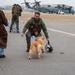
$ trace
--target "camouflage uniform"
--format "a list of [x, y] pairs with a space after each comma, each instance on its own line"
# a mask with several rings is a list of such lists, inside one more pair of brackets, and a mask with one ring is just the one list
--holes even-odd
[[29, 36], [27, 36], [28, 35], [33, 36], [34, 35], [36, 37], [42, 35], [41, 33], [41, 29], [42, 29], [44, 33], [46, 38], [49, 38], [46, 27], [44, 23], [40, 17], [38, 21], [35, 21], [35, 18], [33, 16], [25, 25], [23, 29], [22, 33], [25, 33], [28, 28], [28, 32], [26, 33], [26, 38], [27, 44], [27, 48], [29, 51], [31, 40]]
[[[12, 10], [12, 20], [10, 28], [10, 33], [15, 22], [16, 26], [17, 32], [19, 32], [19, 16], [21, 16], [22, 9], [21, 6], [20, 6], [16, 4], [14, 4]], [[15, 6], [17, 8], [15, 9], [17, 10], [13, 11]]]
[[18, 29], [17, 33], [19, 30], [19, 18], [18, 14], [14, 13], [13, 15], [12, 13], [12, 20], [10, 28], [10, 33], [15, 22], [16, 26], [17, 31]]

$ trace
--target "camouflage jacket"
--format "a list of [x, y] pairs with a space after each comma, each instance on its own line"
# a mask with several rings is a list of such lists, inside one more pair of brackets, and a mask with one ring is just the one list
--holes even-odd
[[[40, 17], [38, 21], [35, 21], [34, 17], [32, 17], [25, 25], [23, 29], [22, 33], [25, 33], [28, 28], [28, 32], [29, 31], [32, 33], [36, 32], [37, 30], [39, 34], [41, 32], [41, 28], [42, 29], [44, 33], [46, 38], [49, 38], [46, 26], [45, 25], [41, 18]], [[38, 26], [37, 27], [37, 25], [38, 25]]]

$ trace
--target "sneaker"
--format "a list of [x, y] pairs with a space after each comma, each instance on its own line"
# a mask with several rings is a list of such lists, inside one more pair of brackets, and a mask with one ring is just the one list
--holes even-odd
[[7, 56], [3, 55], [0, 55], [0, 58], [5, 58]]

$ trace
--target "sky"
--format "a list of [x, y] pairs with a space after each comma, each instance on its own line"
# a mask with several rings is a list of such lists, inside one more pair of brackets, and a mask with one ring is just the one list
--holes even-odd
[[[64, 4], [68, 5], [73, 6], [75, 7], [75, 0], [35, 0], [37, 1], [41, 1], [41, 4]], [[23, 0], [0, 0], [0, 6], [11, 5], [15, 4], [13, 3], [20, 4], [24, 2], [24, 0]], [[34, 0], [25, 0], [28, 2], [34, 2]]]

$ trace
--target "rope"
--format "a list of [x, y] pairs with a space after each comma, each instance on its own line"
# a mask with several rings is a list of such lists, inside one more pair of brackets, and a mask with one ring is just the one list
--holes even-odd
[[25, 35], [31, 38], [36, 40], [34, 41], [39, 41], [37, 40], [39, 39], [34, 36], [32, 36], [28, 34]]

